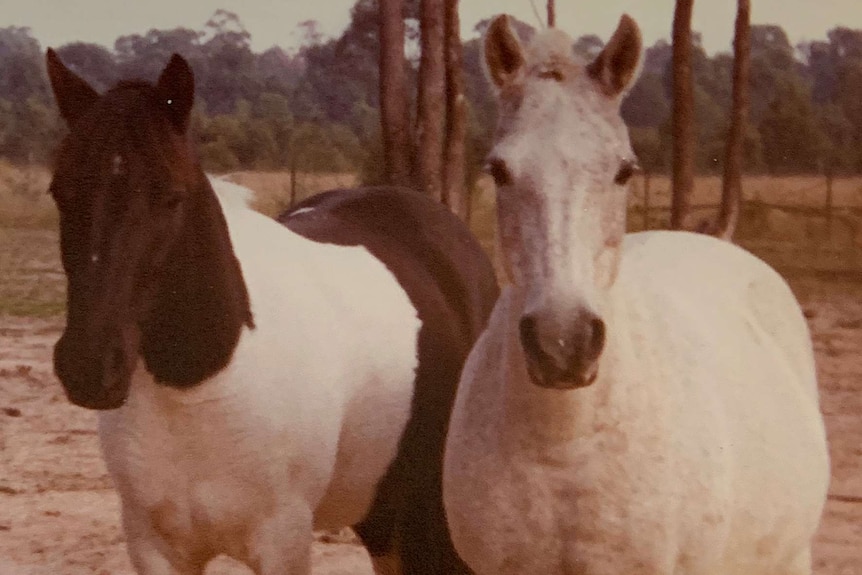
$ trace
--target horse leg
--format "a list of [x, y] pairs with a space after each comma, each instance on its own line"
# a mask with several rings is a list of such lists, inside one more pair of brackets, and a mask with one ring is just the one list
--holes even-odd
[[423, 345], [425, 337], [437, 342], [447, 342], [448, 338], [438, 335], [435, 339], [426, 327], [420, 334], [420, 367], [417, 371], [412, 415], [403, 434], [396, 459], [378, 486], [376, 497], [368, 516], [354, 528], [370, 553], [377, 575], [444, 575], [471, 574], [470, 570], [455, 552], [446, 523], [442, 494], [442, 460], [450, 412], [461, 367], [457, 359], [458, 354], [441, 343], [434, 345]]
[[313, 512], [304, 501], [281, 506], [276, 513], [257, 524], [251, 531], [248, 543], [248, 563], [256, 575], [309, 575], [311, 568], [311, 552], [313, 521]]
[[209, 558], [184, 557], [176, 550], [169, 547], [147, 522], [140, 520], [124, 512], [123, 517], [124, 530], [127, 541], [127, 549], [132, 565], [138, 575], [202, 575]]

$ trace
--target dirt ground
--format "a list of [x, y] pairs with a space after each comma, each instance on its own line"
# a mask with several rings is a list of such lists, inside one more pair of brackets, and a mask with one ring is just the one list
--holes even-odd
[[[51, 372], [50, 353], [62, 325], [61, 320], [0, 318], [0, 575], [132, 575], [118, 522], [118, 502], [100, 457], [95, 432], [95, 414], [69, 405]], [[862, 351], [862, 282], [808, 277], [791, 282], [806, 311], [814, 336], [820, 375], [822, 405], [830, 437], [833, 470], [831, 492], [815, 547], [815, 573], [819, 575], [862, 575]], [[346, 538], [332, 542], [317, 541], [314, 548], [314, 575], [365, 575], [373, 573], [364, 550]], [[211, 564], [207, 575], [236, 575], [249, 572], [224, 559]]]

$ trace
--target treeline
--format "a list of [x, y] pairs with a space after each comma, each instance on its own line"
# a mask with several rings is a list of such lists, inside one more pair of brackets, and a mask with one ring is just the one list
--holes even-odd
[[[118, 37], [112, 49], [77, 41], [57, 48], [63, 61], [99, 89], [107, 89], [119, 79], [133, 77], [154, 80], [173, 52], [183, 54], [195, 70], [197, 87], [194, 129], [205, 168], [216, 171], [240, 169], [298, 169], [302, 171], [361, 171], [366, 180], [376, 180], [380, 170], [377, 7], [375, 0], [358, 0], [352, 10], [350, 25], [338, 39], [322, 38], [314, 22], [301, 23], [304, 41], [296, 55], [275, 47], [258, 54], [251, 49], [251, 38], [236, 14], [220, 10], [199, 30], [179, 28]], [[862, 31], [839, 27], [828, 32], [828, 40], [791, 45], [785, 32], [778, 26], [753, 26], [751, 34], [751, 109], [746, 145], [746, 170], [751, 173], [862, 173]], [[44, 68], [44, 49], [25, 27], [0, 28], [0, 156], [19, 162], [48, 162], [64, 129], [53, 104]], [[623, 104], [624, 117], [632, 129], [632, 140], [645, 168], [653, 172], [666, 172], [670, 159], [671, 45], [661, 40], [647, 50], [642, 77]], [[694, 68], [699, 172], [716, 173], [721, 167], [731, 94], [732, 55], [723, 53], [707, 56], [696, 34]], [[472, 178], [487, 148], [494, 122], [494, 107], [481, 68], [479, 40], [464, 43], [465, 80], [468, 99], [468, 177]], [[591, 35], [578, 38], [574, 49], [588, 58], [602, 50], [602, 40]], [[406, 15], [409, 41], [415, 42], [419, 29], [412, 9]], [[532, 34], [530, 26], [517, 22], [522, 38]], [[419, 60], [413, 48], [412, 66], [414, 73]]]

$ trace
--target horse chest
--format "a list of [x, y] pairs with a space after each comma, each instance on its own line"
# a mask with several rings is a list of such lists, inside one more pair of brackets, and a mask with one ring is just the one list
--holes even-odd
[[661, 490], [659, 473], [645, 472], [631, 460], [619, 459], [620, 438], [614, 432], [602, 432], [572, 448], [566, 461], [537, 461], [533, 453], [521, 454], [509, 450], [505, 457], [480, 457], [460, 470], [459, 493], [469, 496], [456, 502], [457, 496], [449, 495], [455, 517], [450, 519], [459, 549], [470, 564], [494, 566], [488, 573], [506, 574], [527, 573], [554, 573], [580, 575], [600, 575], [621, 573], [670, 573], [677, 558], [679, 534], [665, 516], [656, 514], [656, 509], [667, 509], [670, 514], [675, 513], [670, 489]]

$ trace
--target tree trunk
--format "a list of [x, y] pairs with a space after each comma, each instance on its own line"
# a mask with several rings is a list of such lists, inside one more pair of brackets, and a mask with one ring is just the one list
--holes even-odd
[[731, 123], [726, 146], [721, 205], [718, 218], [716, 235], [731, 242], [737, 225], [741, 209], [742, 197], [741, 176], [749, 100], [748, 92], [749, 86], [750, 54], [750, 0], [738, 0], [737, 16], [735, 26]]
[[692, 54], [691, 23], [693, 0], [676, 0], [672, 36], [673, 105], [672, 120], [673, 159], [672, 174], [671, 228], [682, 229], [689, 209], [691, 192], [693, 187], [695, 150], [693, 79], [692, 72]]
[[556, 26], [555, 5], [555, 0], [547, 0], [547, 24], [549, 28], [553, 28]]
[[422, 0], [420, 20], [421, 39], [420, 43], [421, 49], [417, 114], [418, 128], [418, 163], [420, 188], [438, 201], [442, 199], [442, 187], [443, 125], [445, 115], [446, 93], [446, 74], [444, 52], [444, 0]]
[[380, 80], [381, 130], [384, 155], [385, 178], [387, 182], [396, 185], [409, 186], [413, 185], [411, 163], [412, 140], [404, 49], [405, 28], [403, 14], [403, 0], [379, 0], [379, 19], [380, 49], [379, 58]]
[[444, 175], [443, 202], [458, 216], [464, 221], [468, 221], [469, 215], [465, 185], [466, 100], [464, 94], [464, 82], [462, 66], [462, 48], [458, 10], [459, 0], [445, 0], [445, 57], [446, 79], [446, 131], [443, 169]]

